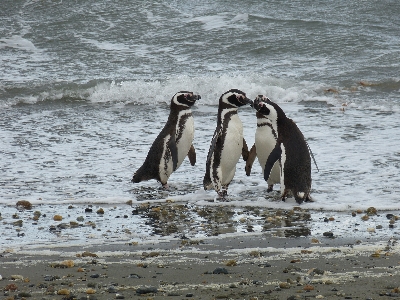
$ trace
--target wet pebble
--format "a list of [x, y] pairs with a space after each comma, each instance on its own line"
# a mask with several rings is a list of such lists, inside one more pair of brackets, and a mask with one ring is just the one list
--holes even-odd
[[128, 278], [130, 278], [139, 279], [143, 277], [137, 274], [130, 274]]
[[28, 298], [33, 296], [29, 293], [27, 292], [20, 292], [19, 294], [18, 292], [18, 297], [23, 298]]
[[331, 238], [335, 235], [331, 232], [325, 232], [324, 231], [323, 236]]
[[107, 288], [107, 292], [109, 293], [113, 293], [113, 294], [117, 292], [117, 290], [114, 286], [110, 286]]
[[258, 264], [259, 267], [264, 268], [271, 267], [271, 264], [267, 263], [261, 263], [263, 264]]
[[48, 275], [44, 275], [44, 281], [54, 281], [59, 278], [57, 277], [59, 276]]
[[136, 293], [141, 295], [144, 294], [153, 293], [157, 293], [158, 291], [159, 290], [155, 287], [149, 286], [151, 287], [141, 287], [136, 290]]
[[98, 278], [101, 276], [98, 274], [93, 274], [89, 276], [92, 278]]
[[211, 273], [216, 274], [228, 274], [228, 270], [225, 268], [217, 267], [219, 268], [213, 269], [215, 270]]
[[125, 296], [121, 294], [116, 294], [115, 299], [125, 299]]

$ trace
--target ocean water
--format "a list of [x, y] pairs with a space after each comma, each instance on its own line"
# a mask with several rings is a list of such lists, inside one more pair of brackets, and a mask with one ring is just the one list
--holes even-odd
[[[312, 203], [304, 203], [301, 207], [313, 212], [314, 219], [325, 216], [322, 212], [344, 214], [373, 206], [380, 211], [398, 212], [400, 208], [400, 86], [400, 3], [396, 1], [342, 1], [328, 2], [302, 1], [207, 1], [200, 4], [184, 1], [43, 1], [28, 0], [2, 2], [0, 26], [0, 212], [6, 221], [15, 211], [16, 201], [27, 200], [51, 214], [69, 205], [120, 206], [129, 201], [131, 206], [169, 201], [197, 207], [227, 207], [241, 213], [249, 207], [290, 210], [296, 205], [293, 199], [281, 203], [278, 192], [267, 194], [260, 166], [255, 162], [251, 177], [245, 175], [243, 161], [239, 161], [235, 177], [229, 188], [230, 202], [222, 204], [214, 201], [217, 193], [202, 188], [206, 156], [215, 126], [218, 100], [222, 93], [232, 88], [240, 89], [253, 99], [259, 94], [264, 94], [281, 106], [288, 116], [294, 120], [305, 136], [314, 154], [320, 172], [313, 166]], [[135, 170], [141, 166], [153, 141], [167, 120], [170, 99], [177, 91], [189, 90], [200, 94], [202, 98], [193, 108], [197, 164], [192, 168], [187, 159], [169, 179], [170, 191], [161, 191], [159, 182], [151, 181], [133, 185], [130, 180]], [[246, 106], [238, 111], [244, 126], [244, 134], [249, 147], [253, 144], [256, 125], [255, 111]], [[144, 229], [133, 222], [131, 230], [143, 238], [151, 228]], [[10, 238], [3, 245], [23, 242]]]

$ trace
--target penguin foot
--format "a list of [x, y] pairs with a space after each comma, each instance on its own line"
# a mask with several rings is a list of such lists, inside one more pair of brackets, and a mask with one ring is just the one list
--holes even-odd
[[268, 193], [272, 191], [273, 191], [273, 185], [268, 185], [267, 191]]
[[162, 184], [162, 189], [165, 190], [169, 190], [169, 186], [168, 183], [164, 183], [166, 184]]
[[227, 194], [227, 190], [222, 190], [218, 191], [218, 199], [222, 201], [228, 201], [226, 198]]

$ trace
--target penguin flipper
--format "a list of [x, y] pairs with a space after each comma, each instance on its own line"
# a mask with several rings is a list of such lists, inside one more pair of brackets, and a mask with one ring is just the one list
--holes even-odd
[[243, 139], [242, 155], [244, 161], [248, 161], [247, 160], [249, 156], [249, 152], [247, 144], [244, 138]]
[[267, 181], [269, 177], [271, 171], [276, 161], [277, 161], [281, 158], [282, 150], [280, 146], [280, 143], [277, 143], [275, 147], [271, 152], [267, 160], [264, 171], [264, 180]]
[[175, 135], [172, 135], [168, 143], [168, 147], [170, 151], [171, 156], [173, 164], [173, 170], [174, 172], [177, 168], [178, 158], [178, 151], [176, 145]]
[[192, 166], [194, 166], [196, 162], [196, 154], [195, 149], [193, 145], [194, 144], [192, 144], [189, 150], [188, 155], [189, 160]]
[[248, 176], [250, 176], [252, 167], [253, 164], [257, 155], [256, 149], [256, 145], [254, 143], [250, 151], [247, 159], [245, 169], [247, 177]]

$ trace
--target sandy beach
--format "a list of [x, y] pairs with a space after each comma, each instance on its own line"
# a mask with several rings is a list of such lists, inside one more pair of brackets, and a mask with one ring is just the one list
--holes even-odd
[[383, 240], [375, 239], [367, 242], [338, 238], [323, 237], [318, 240], [311, 237], [283, 238], [267, 236], [263, 234], [255, 234], [250, 236], [212, 238], [200, 240], [184, 239], [154, 244], [140, 244], [132, 243], [86, 247], [68, 247], [30, 251], [4, 252], [0, 255], [1, 266], [0, 299], [179, 299], [386, 299], [400, 297], [400, 245], [394, 238]]

